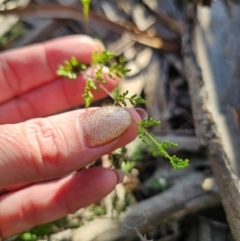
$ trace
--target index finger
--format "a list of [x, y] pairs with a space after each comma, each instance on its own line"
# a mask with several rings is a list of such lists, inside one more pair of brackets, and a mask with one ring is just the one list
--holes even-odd
[[125, 145], [134, 139], [137, 134], [137, 126], [132, 121], [133, 118], [138, 123], [141, 119], [138, 110], [130, 109], [126, 109], [119, 107], [107, 107], [99, 108], [92, 108], [74, 111], [45, 118], [40, 118], [29, 120], [25, 122], [13, 125], [0, 125], [0, 188], [4, 188], [18, 184], [26, 184], [46, 180], [58, 178], [80, 169], [93, 162], [103, 155]]
[[93, 51], [102, 51], [103, 47], [100, 43], [87, 36], [81, 35], [82, 36], [77, 35], [75, 36], [70, 36], [61, 38], [43, 43], [30, 46], [19, 49], [6, 52], [0, 55], [0, 89], [1, 93], [0, 98], [0, 103], [2, 103], [35, 88], [55, 80], [56, 78], [56, 71], [59, 65], [74, 55], [79, 61], [86, 63], [91, 63]]

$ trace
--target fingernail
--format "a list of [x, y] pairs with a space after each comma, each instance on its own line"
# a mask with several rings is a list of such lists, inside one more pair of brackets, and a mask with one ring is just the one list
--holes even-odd
[[79, 123], [82, 128], [87, 143], [86, 143], [88, 147], [96, 147], [104, 145], [116, 139], [125, 133], [128, 129], [132, 121], [132, 118], [128, 111], [121, 107], [113, 106], [98, 108], [94, 110], [88, 109], [79, 117]]
[[124, 176], [124, 174], [121, 170], [117, 169], [112, 169], [115, 173], [117, 177], [117, 184], [123, 182]]
[[144, 109], [140, 108], [135, 108], [135, 110], [139, 115], [141, 118], [142, 119], [147, 119], [148, 118], [148, 114], [147, 113]]

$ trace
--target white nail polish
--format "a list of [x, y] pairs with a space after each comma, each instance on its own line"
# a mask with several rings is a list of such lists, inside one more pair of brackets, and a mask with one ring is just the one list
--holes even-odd
[[79, 123], [83, 131], [83, 133], [86, 139], [87, 143], [86, 143], [88, 147], [96, 147], [104, 145], [116, 139], [125, 133], [129, 127], [132, 121], [131, 116], [128, 111], [121, 107], [115, 106], [110, 106], [94, 109], [87, 109], [79, 118]]

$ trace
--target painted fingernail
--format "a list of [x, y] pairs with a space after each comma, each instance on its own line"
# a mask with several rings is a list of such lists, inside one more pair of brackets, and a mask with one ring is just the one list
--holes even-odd
[[116, 169], [112, 169], [115, 173], [117, 177], [117, 184], [123, 182], [124, 177], [124, 173], [120, 170]]
[[135, 110], [139, 115], [141, 118], [142, 119], [147, 119], [148, 117], [148, 116], [147, 112], [143, 109], [139, 108], [135, 108]]
[[132, 121], [132, 118], [128, 111], [121, 107], [113, 106], [107, 106], [109, 107], [104, 107], [93, 110], [90, 109], [85, 111], [79, 118], [79, 123], [82, 128], [85, 137], [87, 142], [88, 147], [96, 147], [104, 145], [116, 139], [125, 133], [129, 127]]

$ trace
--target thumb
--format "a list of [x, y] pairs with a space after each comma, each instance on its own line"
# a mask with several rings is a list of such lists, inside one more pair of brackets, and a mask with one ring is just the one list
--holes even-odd
[[104, 107], [102, 108], [90, 108], [66, 113], [46, 118], [33, 119], [19, 124], [0, 126], [0, 187], [6, 187], [12, 185], [36, 182], [60, 177], [79, 169], [94, 161], [103, 155], [110, 152], [119, 147], [125, 145], [134, 139], [137, 134], [137, 126], [131, 120], [139, 121], [144, 114], [142, 110], [126, 109], [119, 107]]

